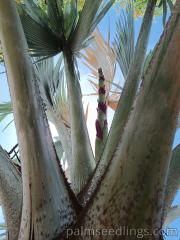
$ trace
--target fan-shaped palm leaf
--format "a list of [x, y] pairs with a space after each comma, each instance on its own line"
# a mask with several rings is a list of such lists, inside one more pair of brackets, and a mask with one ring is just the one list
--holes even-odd
[[32, 56], [47, 56], [45, 57], [53, 56], [62, 51], [63, 47], [69, 45], [73, 52], [77, 52], [81, 49], [86, 46], [90, 35], [114, 2], [116, 0], [108, 0], [106, 3], [101, 0], [94, 0], [93, 4], [88, 0], [85, 1], [83, 8], [79, 10], [78, 5], [78, 0], [73, 0], [64, 2], [63, 0], [47, 0], [47, 12], [42, 9], [38, 4], [31, 0], [25, 0], [23, 4], [18, 5], [23, 27], [28, 43]]
[[52, 19], [53, 18], [49, 19], [47, 14], [36, 4], [32, 1], [28, 0], [25, 0], [25, 4], [19, 5], [19, 10], [22, 23], [23, 27], [31, 53], [34, 56], [51, 56], [55, 55], [62, 50], [62, 32], [61, 34], [54, 31], [55, 27], [52, 23]]

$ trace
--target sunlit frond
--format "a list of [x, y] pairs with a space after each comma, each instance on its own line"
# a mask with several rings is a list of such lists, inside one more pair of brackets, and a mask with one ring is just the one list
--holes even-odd
[[69, 104], [68, 106], [66, 83], [64, 75], [64, 68], [62, 55], [61, 54], [56, 64], [54, 64], [54, 62], [53, 58], [49, 58], [41, 61], [36, 62], [36, 74], [40, 82], [40, 85], [41, 93], [47, 107], [53, 109], [61, 119], [67, 127], [70, 127]]
[[117, 93], [116, 95], [116, 88], [115, 86], [114, 93], [115, 94], [111, 94], [111, 91], [114, 85], [112, 83], [114, 79], [116, 68], [116, 54], [113, 48], [111, 48], [109, 38], [107, 42], [103, 37], [98, 29], [92, 34], [93, 38], [93, 39], [90, 46], [84, 50], [84, 52], [82, 55], [83, 59], [83, 63], [88, 67], [91, 72], [92, 75], [95, 80], [90, 80], [90, 82], [96, 93], [97, 95], [98, 93], [98, 68], [102, 68], [105, 79], [106, 96], [107, 102], [109, 107], [115, 109], [119, 98], [119, 94]]

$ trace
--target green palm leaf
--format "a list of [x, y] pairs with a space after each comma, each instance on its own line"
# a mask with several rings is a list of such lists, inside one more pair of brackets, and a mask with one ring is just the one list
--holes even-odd
[[53, 56], [62, 51], [63, 31], [62, 27], [63, 23], [63, 16], [59, 15], [62, 14], [62, 9], [60, 11], [56, 1], [48, 1], [48, 9], [47, 13], [40, 8], [34, 1], [30, 0], [25, 0], [23, 4], [19, 5], [20, 16], [23, 27], [27, 40], [30, 51], [32, 56], [45, 56], [49, 57]]
[[83, 48], [86, 47], [89, 41], [89, 37], [104, 16], [115, 1], [116, 0], [110, 0], [103, 2], [103, 0], [94, 0], [93, 2], [86, 0], [83, 7], [79, 12], [78, 7], [78, 0], [73, 0], [64, 2], [63, 0], [47, 0], [47, 12], [41, 8], [38, 4], [31, 0], [25, 0], [24, 3], [19, 6], [19, 10], [23, 27], [32, 56], [45, 56], [49, 57], [53, 56], [62, 51], [63, 47], [69, 45], [73, 52], [77, 52]]
[[85, 2], [82, 10], [76, 27], [74, 31], [70, 37], [70, 42], [72, 50], [72, 51], [77, 52], [82, 49], [82, 47], [86, 46], [85, 42], [90, 39], [89, 38], [89, 37], [96, 27], [101, 20], [116, 0], [110, 0], [106, 3], [102, 3], [102, 0], [94, 0], [92, 5], [92, 1], [86, 0]]
[[72, 33], [77, 23], [79, 15], [78, 8], [78, 1], [76, 0], [70, 0], [72, 1], [68, 1], [64, 3], [64, 31], [66, 39], [69, 39], [69, 37]]
[[132, 1], [128, 1], [127, 5], [126, 5], [125, 9], [123, 9], [121, 13], [118, 21], [116, 24], [116, 28], [117, 32], [115, 38], [114, 43], [117, 55], [117, 60], [123, 75], [126, 80], [126, 78], [128, 73], [132, 58], [133, 58], [135, 46], [134, 48], [134, 12], [133, 5]]
[[11, 102], [6, 102], [8, 103], [1, 103], [0, 106], [0, 122], [4, 120], [6, 117], [12, 113], [13, 113], [12, 106]]
[[61, 37], [63, 34], [63, 0], [58, 1], [56, 0], [47, 0], [47, 13], [51, 27], [54, 31], [57, 34]]
[[41, 56], [52, 56], [56, 55], [61, 47], [59, 44], [59, 39], [56, 37], [48, 26], [43, 26], [38, 23], [32, 18], [29, 15], [25, 14], [23, 15], [21, 15], [21, 19], [23, 27], [26, 37], [31, 54], [31, 55], [36, 57]]
[[[64, 76], [64, 74], [63, 59], [61, 54], [56, 63], [55, 65], [54, 62], [53, 58], [49, 58], [45, 60], [40, 61], [35, 64], [35, 72], [38, 80], [40, 84], [39, 85], [41, 93], [41, 95], [46, 106], [48, 108], [52, 109], [60, 114], [62, 119], [66, 126], [70, 127], [69, 112], [69, 108], [67, 98], [66, 82]], [[6, 102], [8, 103], [1, 103], [0, 106], [0, 122], [4, 120], [9, 114], [13, 113], [11, 102]], [[5, 127], [6, 129], [12, 121]], [[35, 59], [38, 60], [38, 58]]]
[[162, 7], [163, 11], [163, 15], [162, 19], [163, 23], [163, 26], [165, 26], [167, 16], [168, 6], [171, 12], [173, 8], [173, 1], [171, 0], [161, 0], [158, 6], [158, 7]]

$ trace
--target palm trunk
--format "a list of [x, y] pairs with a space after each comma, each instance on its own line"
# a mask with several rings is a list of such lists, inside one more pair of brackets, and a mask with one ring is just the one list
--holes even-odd
[[70, 109], [71, 125], [71, 140], [72, 144], [73, 166], [73, 188], [76, 193], [79, 193], [83, 188], [91, 174], [95, 166], [95, 161], [93, 155], [87, 130], [82, 102], [81, 88], [79, 82], [77, 75], [75, 71], [73, 55], [67, 48], [64, 51], [65, 69], [67, 82], [68, 96]]
[[23, 205], [20, 231], [19, 235], [19, 239], [33, 239], [37, 240], [52, 239], [74, 221], [76, 216], [75, 209], [75, 202], [72, 194], [61, 171], [52, 141], [46, 116], [43, 103], [40, 95], [32, 64], [27, 53], [27, 46], [18, 13], [13, 0], [0, 0], [0, 32], [2, 47], [4, 55], [5, 63], [8, 75], [8, 80], [13, 106], [13, 110], [14, 114], [21, 159], [22, 159], [23, 198]]
[[153, 15], [156, 4], [156, 0], [149, 0], [147, 5], [140, 32], [137, 42], [134, 57], [132, 61], [124, 88], [116, 110], [115, 114], [105, 146], [104, 151], [96, 169], [95, 173], [91, 181], [87, 191], [88, 191], [87, 197], [88, 198], [84, 197], [84, 201], [88, 201], [91, 194], [95, 189], [105, 170], [113, 156], [118, 144], [121, 140], [126, 124], [128, 120], [137, 91], [141, 77], [148, 41], [151, 27], [152, 23]]
[[7, 153], [3, 150], [1, 146], [0, 147], [0, 198], [5, 215], [5, 219], [7, 227], [9, 240], [17, 240], [19, 232], [20, 226], [21, 215], [22, 203], [22, 183], [20, 174], [15, 167], [11, 161]]
[[180, 145], [179, 145], [173, 150], [168, 173], [166, 188], [165, 197], [165, 207], [164, 205], [165, 212], [165, 216], [164, 216], [166, 219], [166, 215], [171, 206], [177, 192], [180, 187]]
[[[180, 60], [179, 56], [180, 48], [180, 6], [178, 1], [175, 8], [170, 22], [166, 27], [163, 38], [157, 46], [155, 54], [145, 75], [143, 83], [133, 111], [126, 127], [121, 144], [118, 148], [110, 165], [103, 177], [102, 181], [87, 208], [87, 212], [84, 212], [85, 216], [80, 223], [86, 228], [102, 229], [105, 228], [119, 228], [119, 226], [126, 226], [130, 229], [144, 229], [157, 235], [144, 235], [142, 239], [160, 239], [159, 232], [154, 230], [161, 229], [162, 223], [163, 202], [165, 190], [166, 177], [169, 165], [170, 154], [180, 108]], [[117, 239], [129, 239], [129, 236], [121, 236]], [[108, 239], [102, 236], [98, 238], [97, 235], [94, 239]], [[134, 233], [130, 239], [137, 239]], [[114, 239], [114, 234], [112, 237], [108, 236], [109, 239]], [[93, 239], [88, 237], [85, 239]]]

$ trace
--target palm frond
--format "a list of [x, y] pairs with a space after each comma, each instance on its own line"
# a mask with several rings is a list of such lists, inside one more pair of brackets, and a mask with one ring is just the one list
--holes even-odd
[[[90, 46], [86, 48], [82, 54], [83, 59], [84, 59], [83, 63], [88, 67], [91, 72], [92, 76], [96, 81], [89, 80], [96, 93], [97, 96], [98, 94], [98, 73], [97, 69], [102, 68], [104, 74], [105, 80], [106, 96], [107, 102], [110, 107], [112, 106], [111, 101], [116, 102], [116, 104], [119, 98], [119, 94], [114, 94], [112, 95], [110, 94], [113, 86], [114, 77], [116, 69], [116, 54], [113, 48], [111, 48], [109, 40], [107, 41], [103, 38], [99, 30], [98, 29], [92, 34], [93, 38], [93, 41], [92, 41]], [[110, 34], [110, 30], [108, 34], [108, 39]]]
[[173, 1], [171, 0], [161, 0], [158, 6], [158, 7], [162, 7], [163, 11], [162, 19], [163, 25], [164, 26], [165, 26], [167, 17], [168, 8], [168, 6], [171, 12], [173, 8]]
[[47, 0], [47, 13], [51, 27], [51, 29], [53, 29], [55, 33], [61, 36], [63, 35], [63, 30], [63, 0], [57, 1], [58, 0], [51, 1], [53, 0]]
[[94, 30], [96, 28], [98, 24], [110, 8], [115, 1], [116, 0], [108, 0], [107, 2], [103, 3], [102, 4], [102, 0], [94, 0], [92, 5], [92, 1], [86, 0], [83, 7], [82, 11], [81, 11], [77, 25], [72, 33], [70, 37], [70, 41], [71, 47], [74, 52], [77, 52], [87, 45], [85, 42], [90, 39], [89, 38], [89, 37]]
[[70, 126], [69, 107], [67, 99], [66, 80], [65, 82], [64, 71], [63, 58], [61, 54], [56, 64], [54, 64], [53, 58], [49, 58], [42, 61], [37, 62], [36, 65], [36, 74], [41, 84], [40, 83], [40, 88], [43, 99], [47, 107], [53, 109], [62, 120], [67, 127], [71, 127]]
[[[48, 59], [36, 62], [35, 67], [35, 73], [40, 84], [39, 83], [41, 95], [45, 104], [47, 108], [51, 108], [52, 111], [52, 109], [59, 114], [66, 127], [70, 128], [70, 118], [69, 107], [67, 97], [66, 81], [65, 80], [64, 76], [63, 59], [61, 54], [58, 60], [55, 65], [53, 59], [54, 58], [48, 58]], [[10, 101], [6, 103], [1, 103], [0, 106], [0, 122], [4, 120], [9, 114], [13, 113], [12, 105]], [[5, 130], [13, 121], [13, 120], [8, 123], [4, 129]], [[35, 59], [38, 60], [38, 58]]]
[[115, 38], [114, 43], [117, 55], [117, 60], [123, 75], [126, 80], [126, 78], [128, 73], [132, 58], [133, 58], [135, 46], [134, 48], [134, 12], [132, 0], [129, 0], [126, 6], [122, 11], [120, 15], [119, 19], [116, 24], [116, 33], [117, 31]]
[[72, 33], [77, 23], [79, 17], [78, 6], [78, 1], [76, 0], [70, 0], [72, 1], [68, 1], [64, 3], [64, 31], [66, 39], [70, 38], [69, 37]]
[[116, 0], [110, 0], [103, 2], [103, 0], [94, 0], [93, 4], [88, 0], [85, 1], [83, 8], [79, 12], [78, 5], [78, 0], [73, 0], [64, 2], [63, 0], [47, 0], [47, 12], [42, 9], [38, 4], [31, 0], [25, 0], [23, 4], [18, 5], [22, 23], [27, 40], [32, 56], [45, 56], [50, 57], [56, 54], [61, 52], [63, 48], [67, 41], [73, 52], [77, 52], [83, 48], [86, 47], [89, 42], [89, 37], [96, 27], [115, 1]]
[[48, 1], [49, 10], [48, 13], [49, 15], [45, 12], [33, 1], [29, 0], [25, 0], [23, 4], [19, 5], [20, 16], [23, 27], [27, 40], [29, 48], [31, 55], [35, 57], [44, 56], [51, 57], [62, 51], [63, 31], [62, 26], [62, 17], [58, 11], [59, 15], [57, 17], [57, 9], [55, 6], [54, 1]]
[[98, 10], [97, 14], [94, 19], [91, 29], [90, 33], [92, 33], [96, 28], [100, 22], [104, 17], [114, 3], [116, 1], [110, 0], [106, 1], [103, 1]]
[[1, 103], [0, 106], [0, 122], [4, 120], [6, 117], [12, 113], [13, 113], [12, 106], [11, 102], [6, 102], [8, 103]]

